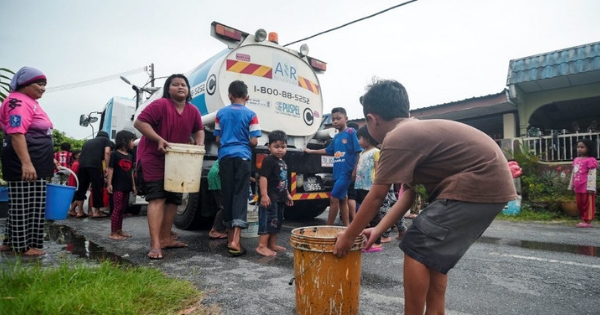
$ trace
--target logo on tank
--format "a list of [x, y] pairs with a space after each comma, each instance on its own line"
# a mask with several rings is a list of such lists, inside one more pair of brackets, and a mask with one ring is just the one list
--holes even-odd
[[318, 116], [318, 112], [314, 112], [309, 108], [305, 108], [303, 114], [303, 118], [306, 125], [311, 126], [314, 122], [314, 118], [317, 118]]
[[216, 76], [215, 74], [211, 74], [207, 81], [207, 89], [206, 87], [207, 92], [209, 95], [213, 95], [215, 93], [216, 89], [217, 81]]
[[275, 66], [273, 70], [273, 79], [279, 81], [294, 84], [296, 87], [298, 84], [298, 79], [297, 68], [294, 63], [290, 60], [284, 59], [275, 60]]
[[275, 105], [275, 112], [277, 113], [295, 117], [299, 117], [301, 116], [300, 111], [300, 107], [296, 105], [288, 103], [280, 102], [276, 102]]

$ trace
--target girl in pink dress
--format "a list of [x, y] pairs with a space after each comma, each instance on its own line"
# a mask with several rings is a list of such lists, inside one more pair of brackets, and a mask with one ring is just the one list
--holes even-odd
[[576, 225], [580, 228], [591, 228], [595, 214], [596, 178], [596, 171], [598, 164], [595, 155], [593, 142], [589, 139], [580, 139], [577, 144], [577, 151], [578, 157], [574, 159], [570, 184], [568, 189], [574, 191], [576, 195], [576, 201], [580, 217], [582, 221]]

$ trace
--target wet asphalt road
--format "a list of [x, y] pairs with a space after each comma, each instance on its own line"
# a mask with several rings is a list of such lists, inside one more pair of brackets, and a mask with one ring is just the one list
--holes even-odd
[[[578, 229], [563, 223], [544, 224], [530, 223], [514, 223], [496, 220], [450, 273], [446, 304], [447, 314], [600, 314], [600, 228]], [[300, 222], [286, 221], [278, 243], [289, 249], [274, 258], [265, 258], [254, 253], [258, 238], [243, 238], [243, 244], [248, 250], [248, 255], [236, 258], [228, 257], [225, 240], [208, 240], [207, 231], [185, 231], [174, 229], [179, 234], [179, 239], [189, 244], [189, 248], [165, 250], [163, 260], [149, 260], [146, 256], [149, 246], [146, 216], [126, 217], [123, 228], [134, 237], [125, 241], [113, 241], [109, 239], [110, 219], [71, 219], [54, 222], [71, 227], [80, 238], [85, 237], [95, 248], [109, 252], [135, 264], [158, 267], [172, 276], [192, 281], [206, 294], [204, 302], [208, 304], [219, 304], [226, 314], [295, 314], [295, 287], [287, 284], [293, 275], [293, 251], [288, 244], [292, 228], [325, 224], [326, 213], [315, 220]], [[360, 296], [360, 314], [403, 314], [402, 255], [396, 240], [384, 245], [383, 252], [362, 254], [362, 278]]]

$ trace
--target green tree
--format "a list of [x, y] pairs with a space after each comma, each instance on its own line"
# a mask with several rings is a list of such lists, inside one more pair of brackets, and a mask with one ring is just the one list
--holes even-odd
[[10, 90], [10, 82], [14, 73], [14, 72], [8, 69], [4, 68], [0, 68], [0, 103], [4, 101], [4, 100], [7, 96]]
[[66, 142], [70, 144], [71, 144], [71, 150], [81, 150], [82, 147], [85, 140], [80, 140], [69, 137], [63, 132], [60, 131], [54, 128], [53, 133], [54, 145], [55, 149], [54, 150], [55, 152], [59, 150], [61, 144]]

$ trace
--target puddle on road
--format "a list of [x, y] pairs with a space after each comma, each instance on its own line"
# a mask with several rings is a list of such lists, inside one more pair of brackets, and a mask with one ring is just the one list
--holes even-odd
[[[84, 237], [76, 234], [70, 227], [62, 225], [46, 222], [44, 229], [44, 248], [46, 255], [40, 257], [42, 265], [51, 265], [56, 263], [67, 255], [72, 255], [76, 258], [84, 259], [91, 262], [101, 262], [107, 260], [114, 263], [122, 265], [131, 265], [131, 262], [119, 256], [106, 251], [103, 247], [89, 241]], [[0, 256], [0, 263], [13, 260], [19, 257], [23, 258], [25, 256], [17, 256], [10, 254]], [[0, 222], [0, 242], [6, 238], [6, 222]]]
[[481, 236], [478, 240], [478, 242], [490, 244], [506, 245], [519, 247], [528, 249], [543, 250], [548, 251], [570, 253], [582, 255], [600, 257], [600, 247], [581, 245], [575, 245], [532, 241], [516, 240], [509, 240], [498, 238]]
[[[87, 240], [85, 237], [75, 234], [71, 228], [67, 226], [48, 223], [45, 226], [45, 237], [44, 241], [57, 244], [58, 245], [65, 245], [62, 249], [76, 256], [90, 260], [97, 261], [108, 261], [122, 265], [131, 264], [130, 262], [117, 255], [108, 252], [101, 246]], [[52, 244], [51, 244], [48, 246], [57, 246]]]

